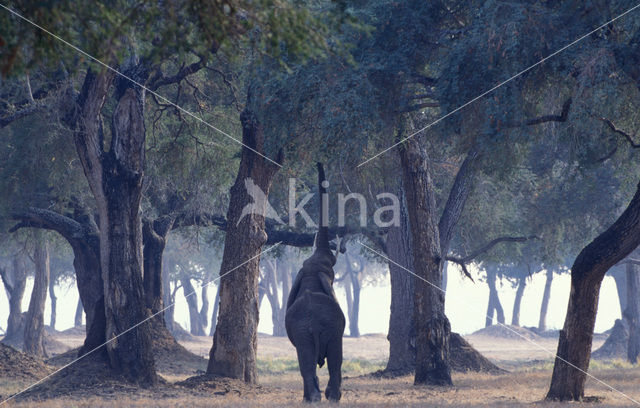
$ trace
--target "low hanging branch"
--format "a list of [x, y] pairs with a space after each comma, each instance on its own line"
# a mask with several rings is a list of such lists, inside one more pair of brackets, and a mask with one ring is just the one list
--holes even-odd
[[445, 258], [446, 260], [457, 264], [461, 266], [463, 273], [470, 279], [474, 281], [472, 277], [467, 268], [467, 264], [471, 262], [484, 253], [488, 252], [490, 250], [496, 245], [503, 242], [525, 242], [534, 239], [538, 239], [538, 236], [516, 237], [507, 237], [501, 237], [494, 239], [483, 246], [473, 251], [468, 255], [464, 257], [460, 257], [448, 256]]

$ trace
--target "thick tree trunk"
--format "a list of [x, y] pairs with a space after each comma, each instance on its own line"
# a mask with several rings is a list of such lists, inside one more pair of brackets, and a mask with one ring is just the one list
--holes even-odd
[[628, 263], [626, 267], [627, 295], [627, 306], [623, 315], [629, 323], [629, 336], [627, 352], [628, 361], [634, 364], [638, 361], [638, 356], [640, 353], [640, 272], [638, 266], [634, 264]]
[[389, 342], [389, 357], [385, 371], [393, 373], [404, 374], [411, 372], [415, 369], [415, 336], [413, 312], [414, 277], [406, 270], [412, 270], [413, 266], [410, 232], [404, 194], [401, 190], [399, 194], [400, 202], [400, 226], [394, 226], [390, 227], [387, 238], [386, 251], [390, 260], [389, 265], [391, 288], [391, 301], [389, 327], [387, 338]]
[[48, 287], [51, 306], [50, 315], [50, 325], [51, 329], [55, 330], [56, 325], [57, 305], [57, 297], [55, 293], [55, 280], [50, 277]]
[[505, 324], [504, 310], [503, 309], [499, 297], [496, 286], [496, 279], [497, 279], [495, 270], [493, 268], [489, 267], [486, 272], [487, 272], [487, 282], [489, 289], [489, 295], [488, 306], [485, 324], [485, 327], [491, 326], [493, 324], [493, 320], [494, 310], [496, 314], [498, 324]]
[[214, 336], [217, 324], [218, 318], [218, 314], [220, 298], [219, 296], [220, 294], [219, 288], [220, 290], [220, 286], [219, 283], [216, 289], [216, 293], [214, 301], [212, 314], [211, 321], [210, 336]]
[[520, 326], [520, 313], [522, 300], [523, 296], [527, 283], [527, 276], [523, 276], [518, 279], [518, 284], [516, 292], [515, 297], [512, 316], [512, 320], [511, 324], [514, 326]]
[[406, 196], [414, 256], [414, 273], [425, 281], [416, 281], [414, 288], [414, 315], [416, 327], [416, 361], [415, 384], [452, 385], [449, 350], [450, 324], [444, 312], [445, 294], [441, 291], [443, 264], [444, 260], [440, 250], [440, 242], [436, 212], [434, 184], [431, 177], [427, 152], [419, 144], [415, 137], [406, 141], [400, 151], [404, 187]]
[[[100, 259], [104, 289], [104, 303], [106, 322], [106, 348], [111, 367], [118, 371], [131, 381], [147, 385], [156, 383], [157, 379], [153, 357], [149, 322], [141, 324], [149, 315], [145, 302], [143, 287], [142, 230], [140, 214], [145, 149], [144, 94], [129, 81], [117, 81], [115, 95], [117, 102], [112, 114], [111, 139], [109, 150], [105, 149], [102, 127], [101, 110], [114, 77], [112, 72], [102, 71], [98, 76], [89, 71], [78, 100], [75, 136], [76, 149], [97, 205], [100, 224]], [[135, 70], [131, 75], [136, 75], [145, 70]], [[143, 82], [145, 78], [136, 78]]]
[[[208, 366], [207, 373], [243, 380], [248, 383], [255, 383], [257, 379], [257, 331], [259, 307], [258, 298], [259, 256], [267, 239], [265, 228], [265, 203], [254, 203], [245, 186], [252, 181], [267, 196], [278, 167], [243, 146], [240, 164], [236, 180], [230, 191], [230, 203], [227, 215], [228, 224], [220, 273], [220, 309]], [[241, 116], [243, 131], [243, 144], [259, 152], [264, 152], [264, 137], [262, 129], [255, 116], [247, 107]], [[248, 204], [262, 204], [263, 207], [241, 218], [243, 208]]]
[[547, 322], [546, 322], [551, 291], [551, 288], [554, 276], [554, 272], [552, 268], [548, 268], [546, 274], [546, 280], [542, 300], [540, 311], [539, 321], [538, 328], [539, 332], [543, 332], [547, 330]]
[[47, 356], [44, 346], [44, 311], [50, 274], [50, 263], [48, 243], [44, 239], [40, 238], [36, 245], [34, 255], [35, 268], [34, 283], [28, 310], [25, 321], [24, 336], [24, 344], [23, 349], [25, 353], [41, 357]]
[[81, 326], [83, 321], [83, 315], [84, 311], [81, 299], [79, 298], [77, 303], [75, 315], [74, 320], [74, 326], [77, 327]]
[[191, 279], [187, 276], [182, 275], [180, 278], [182, 284], [183, 294], [188, 306], [190, 321], [190, 333], [193, 335], [204, 336], [204, 329], [202, 326], [198, 309], [197, 294], [194, 287], [191, 282]]
[[14, 255], [12, 262], [12, 266], [11, 270], [1, 270], [2, 274], [3, 283], [9, 299], [9, 314], [7, 323], [7, 327], [3, 341], [10, 343], [14, 340], [18, 340], [22, 338], [24, 331], [22, 312], [22, 302], [26, 286], [27, 274], [26, 266], [23, 258], [19, 255]]
[[581, 400], [584, 396], [584, 388], [591, 352], [600, 285], [607, 271], [614, 265], [623, 259], [640, 245], [640, 185], [638, 185], [635, 195], [625, 210], [612, 226], [596, 238], [582, 250], [575, 260], [571, 269], [571, 289], [567, 312], [563, 330], [561, 330], [551, 384], [546, 399], [567, 400]]

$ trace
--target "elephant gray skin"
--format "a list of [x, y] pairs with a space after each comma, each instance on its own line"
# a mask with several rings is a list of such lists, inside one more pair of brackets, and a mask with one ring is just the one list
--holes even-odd
[[[321, 401], [321, 395], [315, 366], [323, 367], [326, 358], [330, 377], [325, 393], [327, 400], [340, 401], [341, 395], [342, 339], [345, 326], [345, 317], [339, 305], [333, 289], [334, 274], [333, 267], [336, 262], [336, 257], [331, 251], [328, 238], [328, 226], [323, 218], [327, 212], [323, 207], [320, 212], [319, 230], [316, 236], [314, 253], [304, 263], [297, 275], [288, 299], [285, 320], [285, 325], [288, 336], [297, 351], [298, 362], [304, 385], [304, 400], [310, 402]], [[324, 204], [322, 198], [326, 192], [323, 166], [318, 162], [321, 208]]]

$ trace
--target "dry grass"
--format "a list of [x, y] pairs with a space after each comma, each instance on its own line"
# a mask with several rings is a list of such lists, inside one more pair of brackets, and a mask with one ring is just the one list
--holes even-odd
[[[566, 404], [544, 402], [543, 398], [548, 388], [552, 365], [551, 356], [530, 343], [520, 340], [491, 338], [484, 336], [471, 336], [468, 340], [485, 355], [502, 366], [511, 369], [510, 373], [499, 375], [467, 373], [454, 375], [454, 387], [442, 388], [414, 386], [411, 375], [395, 379], [379, 379], [360, 375], [382, 368], [389, 348], [383, 335], [374, 335], [357, 339], [345, 338], [345, 360], [342, 407], [433, 406], [505, 406], [587, 406], [602, 407], [636, 406], [630, 400], [592, 380], [588, 381], [586, 395], [599, 397], [600, 403]], [[194, 390], [172, 385], [125, 395], [114, 393], [110, 395], [80, 399], [62, 398], [44, 401], [11, 402], [6, 406], [52, 408], [67, 407], [272, 407], [299, 406], [302, 397], [301, 380], [298, 374], [294, 350], [285, 338], [273, 338], [269, 336], [259, 336], [260, 386], [251, 388], [243, 387], [225, 387], [208, 390]], [[607, 363], [594, 362], [592, 374], [635, 399], [640, 401], [640, 367], [620, 362]], [[199, 338], [183, 344], [193, 352], [205, 356], [211, 345], [211, 338]], [[0, 381], [0, 395], [9, 395], [21, 387], [21, 381]], [[322, 389], [329, 377], [324, 367], [318, 372]], [[544, 338], [542, 346], [555, 351], [556, 341]], [[183, 380], [186, 376], [163, 375], [171, 384]]]

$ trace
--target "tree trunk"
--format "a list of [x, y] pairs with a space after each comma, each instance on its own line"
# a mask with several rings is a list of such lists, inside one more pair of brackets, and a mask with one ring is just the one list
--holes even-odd
[[44, 311], [50, 274], [50, 263], [48, 243], [43, 238], [39, 238], [35, 248], [34, 256], [35, 266], [34, 283], [28, 310], [25, 321], [24, 336], [24, 344], [23, 349], [25, 353], [41, 357], [47, 356], [44, 346]]
[[[106, 322], [104, 306], [104, 289], [100, 261], [100, 242], [97, 227], [83, 208], [75, 208], [73, 218], [61, 215], [53, 211], [35, 208], [30, 208], [21, 214], [14, 214], [14, 218], [19, 219], [31, 226], [55, 231], [65, 238], [71, 246], [74, 254], [74, 266], [79, 297], [86, 313], [86, 336], [84, 344], [80, 350], [80, 355], [90, 351], [101, 345], [106, 341], [105, 332]], [[103, 348], [100, 353], [104, 352]]]
[[[85, 242], [73, 242], [72, 246], [74, 253], [74, 267], [76, 274], [76, 281], [79, 293], [81, 308], [85, 311], [86, 337], [84, 343], [80, 350], [80, 355], [90, 351], [104, 343], [106, 339], [106, 319], [104, 305], [104, 285], [101, 272], [101, 267], [99, 259], [99, 250], [98, 237], [93, 235], [93, 240], [96, 241], [94, 245], [89, 245], [90, 239]], [[79, 321], [82, 321], [82, 311], [80, 311]], [[78, 317], [77, 311], [75, 316]]]
[[55, 280], [50, 277], [48, 287], [51, 304], [50, 319], [50, 325], [51, 329], [55, 330], [56, 325], [57, 303], [57, 298], [55, 294]]
[[415, 352], [413, 308], [414, 277], [406, 271], [413, 268], [410, 232], [404, 194], [402, 189], [399, 194], [400, 202], [400, 226], [394, 226], [390, 227], [387, 238], [386, 251], [390, 260], [389, 265], [391, 288], [391, 301], [389, 325], [387, 338], [389, 342], [389, 357], [385, 371], [401, 374], [412, 372], [415, 368]]
[[188, 306], [190, 321], [190, 334], [198, 336], [204, 336], [204, 329], [202, 326], [198, 309], [197, 295], [194, 287], [191, 282], [191, 280], [188, 276], [184, 276], [184, 271], [183, 274], [180, 278], [182, 284], [183, 294]]
[[571, 290], [565, 322], [560, 334], [556, 359], [549, 391], [546, 398], [554, 400], [581, 400], [584, 396], [584, 387], [590, 358], [600, 285], [607, 271], [614, 265], [623, 259], [640, 245], [640, 183], [633, 198], [626, 209], [611, 227], [597, 237], [580, 252], [571, 269]]
[[164, 312], [160, 312], [164, 309], [163, 260], [163, 253], [166, 246], [168, 234], [172, 228], [176, 218], [172, 216], [165, 216], [153, 221], [146, 220], [143, 224], [142, 233], [144, 247], [143, 250], [143, 283], [146, 307], [152, 315], [157, 315], [154, 318], [154, 324], [159, 324], [166, 327], [164, 316]]
[[263, 278], [263, 286], [265, 289], [265, 294], [270, 304], [273, 329], [272, 335], [275, 337], [283, 337], [287, 335], [285, 326], [284, 303], [286, 302], [286, 298], [281, 299], [279, 292], [278, 281], [283, 279], [278, 279], [279, 276], [283, 274], [283, 265], [279, 265], [279, 262], [275, 259], [270, 259], [266, 260], [263, 260], [265, 274]]
[[350, 300], [351, 306], [348, 311], [350, 336], [355, 338], [360, 337], [359, 328], [359, 311], [361, 287], [360, 281], [363, 269], [364, 269], [364, 263], [360, 259], [359, 270], [353, 268], [352, 260], [350, 255], [346, 254], [347, 268], [350, 284], [350, 288], [346, 288], [348, 293], [351, 291], [351, 298]]
[[[131, 381], [148, 385], [157, 383], [157, 379], [151, 345], [150, 322], [142, 323], [150, 314], [146, 308], [143, 286], [142, 231], [140, 212], [145, 150], [144, 93], [129, 81], [121, 80], [116, 82], [115, 94], [117, 102], [112, 114], [111, 139], [110, 148], [105, 151], [101, 112], [113, 78], [113, 72], [103, 71], [98, 76], [88, 71], [78, 101], [75, 137], [76, 148], [97, 206], [100, 224], [100, 259], [104, 289], [104, 302], [106, 322], [106, 340], [113, 340], [105, 345], [111, 366]], [[145, 70], [137, 70], [133, 75]]]
[[515, 296], [514, 304], [513, 309], [512, 320], [511, 324], [514, 326], [520, 326], [520, 313], [522, 300], [523, 296], [527, 283], [527, 276], [523, 276], [518, 279], [518, 284]]
[[614, 279], [616, 286], [620, 307], [621, 314], [623, 314], [627, 306], [627, 288], [626, 271], [621, 268], [613, 268], [609, 273]]
[[[232, 378], [241, 379], [248, 383], [255, 383], [257, 379], [257, 330], [259, 309], [258, 298], [259, 256], [267, 239], [265, 228], [265, 203], [254, 203], [244, 184], [252, 181], [267, 196], [278, 167], [243, 146], [237, 177], [230, 191], [230, 203], [227, 215], [228, 224], [220, 273], [220, 309], [208, 366], [207, 373]], [[255, 115], [249, 109], [249, 103], [241, 115], [243, 131], [242, 143], [259, 152], [264, 152], [264, 135]], [[241, 218], [243, 208], [249, 204], [263, 204], [261, 208]]]
[[496, 286], [496, 271], [492, 267], [488, 267], [486, 273], [487, 271], [487, 282], [489, 289], [489, 295], [488, 306], [485, 324], [485, 327], [491, 326], [493, 323], [493, 316], [495, 310], [497, 317], [497, 321], [500, 325], [505, 323], [504, 313], [498, 294]]
[[414, 273], [426, 281], [415, 282], [414, 291], [414, 315], [417, 335], [416, 344], [416, 361], [415, 384], [452, 385], [449, 351], [450, 323], [444, 312], [445, 294], [441, 291], [443, 264], [443, 257], [440, 251], [440, 241], [436, 214], [435, 193], [430, 171], [427, 151], [419, 145], [416, 137], [406, 141], [400, 150], [401, 162], [414, 255]]
[[546, 272], [546, 281], [544, 289], [540, 312], [538, 328], [539, 332], [543, 332], [547, 330], [547, 325], [546, 321], [548, 309], [548, 306], [550, 298], [551, 288], [554, 276], [553, 268], [548, 268]]
[[219, 284], [216, 288], [216, 294], [215, 296], [213, 308], [211, 320], [210, 336], [214, 336], [214, 335], [216, 328], [218, 319], [219, 301], [220, 301], [219, 294], [220, 285]]
[[640, 274], [638, 266], [634, 264], [628, 263], [626, 267], [627, 295], [627, 306], [624, 313], [624, 317], [629, 321], [629, 336], [627, 352], [628, 361], [634, 364], [637, 362], [640, 351]]
[[19, 255], [14, 255], [12, 262], [12, 267], [10, 271], [2, 269], [2, 278], [4, 286], [8, 296], [9, 304], [9, 314], [7, 323], [7, 327], [3, 341], [10, 343], [14, 340], [18, 340], [22, 338], [24, 332], [24, 328], [22, 318], [22, 302], [26, 286], [27, 274], [26, 266], [23, 258]]
[[199, 313], [199, 317], [200, 325], [202, 328], [202, 336], [206, 335], [205, 332], [208, 322], [209, 299], [208, 296], [208, 283], [211, 282], [212, 273], [208, 273], [206, 277], [206, 281], [202, 284], [201, 289], [201, 298], [202, 304]]
[[175, 296], [171, 289], [171, 281], [169, 273], [163, 273], [161, 277], [162, 277], [163, 295], [163, 304], [169, 306], [163, 313], [163, 318], [165, 323], [165, 327], [171, 332], [175, 331], [174, 330], [174, 310]]
[[74, 326], [77, 327], [81, 326], [83, 321], [83, 315], [84, 311], [81, 299], [79, 297], [77, 304], [74, 320]]

